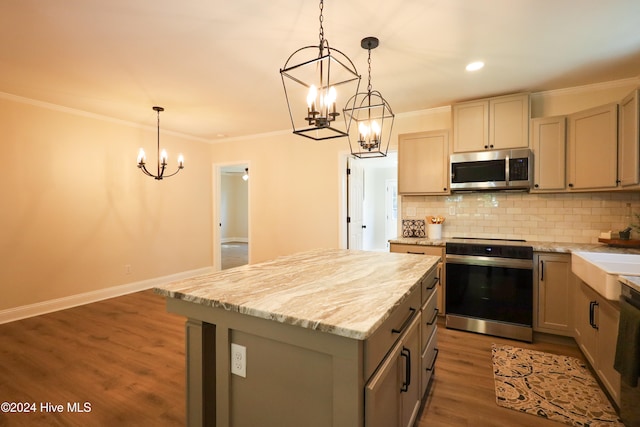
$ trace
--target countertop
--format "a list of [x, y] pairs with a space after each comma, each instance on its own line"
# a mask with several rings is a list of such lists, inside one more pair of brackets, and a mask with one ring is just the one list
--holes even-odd
[[630, 276], [622, 275], [624, 276], [619, 276], [619, 280], [623, 283], [634, 289], [638, 292], [640, 292], [640, 276]]
[[[640, 249], [632, 248], [614, 247], [599, 243], [580, 243], [558, 242], [543, 242], [527, 241], [526, 244], [532, 246], [535, 252], [564, 253], [570, 253], [575, 251], [594, 252], [621, 253], [636, 254], [640, 254]], [[454, 239], [433, 240], [420, 238], [397, 238], [388, 241], [391, 243], [430, 246], [439, 246], [444, 247], [447, 241], [453, 241]]]
[[193, 277], [154, 288], [155, 293], [168, 297], [311, 329], [317, 330], [359, 340], [366, 340], [412, 292], [425, 274], [440, 260], [437, 256], [408, 256], [404, 254], [333, 249], [319, 249], [281, 257], [269, 261]]

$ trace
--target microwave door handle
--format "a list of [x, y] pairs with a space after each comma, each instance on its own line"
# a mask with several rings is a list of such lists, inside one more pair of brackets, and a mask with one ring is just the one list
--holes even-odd
[[505, 175], [506, 185], [509, 186], [510, 178], [510, 157], [511, 156], [507, 155], [505, 157]]

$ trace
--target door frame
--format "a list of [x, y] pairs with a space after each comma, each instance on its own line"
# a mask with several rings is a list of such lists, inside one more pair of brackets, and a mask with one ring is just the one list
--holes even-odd
[[[340, 151], [338, 154], [338, 175], [339, 189], [338, 193], [339, 201], [338, 235], [339, 247], [341, 249], [348, 249], [348, 229], [347, 218], [349, 213], [348, 208], [348, 184], [347, 175], [348, 159], [353, 155], [348, 151]], [[397, 206], [397, 212], [398, 218], [401, 218], [402, 212], [401, 213], [402, 197], [398, 193]], [[401, 236], [401, 229], [400, 222], [398, 219], [397, 230], [397, 236]], [[388, 151], [389, 154], [393, 153], [397, 153], [397, 150]]]
[[[212, 229], [213, 233], [212, 238], [212, 252], [213, 258], [212, 262], [214, 271], [221, 271], [221, 215], [221, 204], [222, 188], [221, 183], [222, 169], [231, 166], [240, 166], [248, 168], [251, 172], [251, 161], [246, 161], [237, 161], [231, 162], [213, 163], [212, 168], [212, 187], [213, 191], [212, 204], [212, 214], [213, 225]], [[248, 257], [248, 262], [251, 263], [252, 257], [252, 234], [251, 201], [251, 177], [247, 182], [247, 211]]]

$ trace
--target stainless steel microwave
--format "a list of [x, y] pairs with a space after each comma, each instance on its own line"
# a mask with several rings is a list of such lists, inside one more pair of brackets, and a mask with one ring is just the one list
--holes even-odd
[[509, 150], [492, 150], [477, 152], [451, 154], [450, 159], [451, 174], [450, 187], [452, 191], [506, 190], [528, 190], [532, 187], [533, 179], [533, 155], [530, 149], [513, 149]]

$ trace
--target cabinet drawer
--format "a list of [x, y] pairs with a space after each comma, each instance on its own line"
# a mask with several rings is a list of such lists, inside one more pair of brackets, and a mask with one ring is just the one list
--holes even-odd
[[423, 304], [436, 292], [438, 288], [437, 286], [439, 282], [438, 272], [439, 270], [437, 265], [422, 279], [421, 284], [422, 298], [421, 302]]
[[438, 256], [442, 257], [444, 248], [440, 246], [433, 246], [412, 244], [392, 243], [390, 245], [390, 252], [403, 253], [415, 254], [426, 255]]
[[430, 338], [437, 326], [437, 316], [438, 312], [437, 303], [438, 300], [437, 289], [436, 292], [432, 292], [430, 297], [426, 303], [423, 306], [421, 313], [421, 350], [425, 349]]
[[421, 396], [423, 396], [426, 391], [433, 374], [438, 353], [437, 344], [437, 328], [435, 329], [421, 357]]
[[408, 328], [415, 317], [419, 314], [421, 298], [421, 289], [417, 286], [409, 297], [398, 306], [391, 315], [373, 334], [371, 337], [364, 342], [364, 380], [366, 381], [373, 373], [394, 344]]

